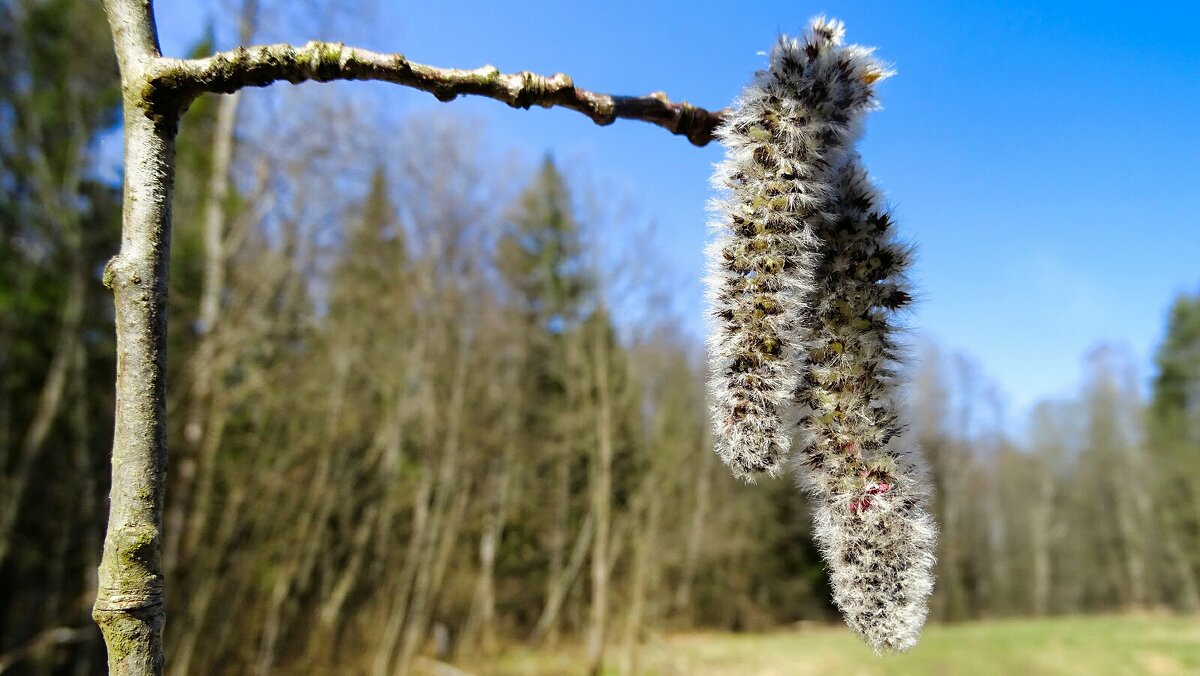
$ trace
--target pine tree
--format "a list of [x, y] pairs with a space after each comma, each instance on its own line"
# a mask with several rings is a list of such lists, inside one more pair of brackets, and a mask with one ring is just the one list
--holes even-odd
[[1172, 306], [1168, 322], [1167, 334], [1156, 355], [1157, 374], [1148, 416], [1149, 455], [1151, 460], [1158, 517], [1163, 533], [1160, 539], [1168, 569], [1167, 577], [1174, 580], [1174, 592], [1167, 595], [1179, 607], [1192, 610], [1200, 608], [1200, 473], [1191, 468], [1200, 467], [1200, 293], [1180, 295]]
[[[568, 185], [553, 159], [548, 155], [527, 187], [518, 196], [510, 210], [505, 231], [498, 244], [496, 262], [518, 334], [508, 337], [516, 384], [510, 405], [519, 407], [517, 446], [527, 450], [516, 458], [521, 466], [511, 470], [519, 476], [525, 471], [544, 478], [538, 499], [519, 520], [540, 525], [537, 530], [545, 535], [548, 562], [542, 606], [529, 612], [540, 613], [535, 639], [555, 639], [565, 590], [562, 581], [578, 511], [573, 500], [585, 478], [592, 424], [582, 412], [586, 398], [582, 380], [587, 364], [584, 323], [594, 286], [584, 258], [582, 230]], [[519, 540], [505, 545], [520, 546]]]

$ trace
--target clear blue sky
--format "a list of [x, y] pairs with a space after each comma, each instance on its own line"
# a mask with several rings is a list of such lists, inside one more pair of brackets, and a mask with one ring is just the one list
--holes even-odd
[[[1175, 294], [1200, 287], [1200, 3], [971, 2], [472, 2], [441, 0], [420, 2], [378, 2], [370, 24], [333, 33], [268, 30], [270, 40], [339, 39], [437, 65], [569, 73], [583, 88], [637, 95], [660, 89], [708, 108], [726, 106], [745, 84], [780, 31], [796, 33], [817, 13], [844, 19], [850, 41], [874, 46], [900, 73], [880, 87], [884, 109], [872, 116], [862, 150], [867, 164], [890, 198], [903, 233], [920, 247], [915, 276], [923, 298], [911, 322], [917, 331], [973, 356], [1008, 395], [1014, 413], [1042, 397], [1071, 393], [1079, 381], [1083, 353], [1102, 340], [1128, 346], [1148, 379], [1151, 353], [1162, 335], [1165, 312]], [[673, 308], [693, 335], [703, 332], [700, 278], [711, 165], [721, 154], [719, 145], [699, 150], [657, 128], [627, 121], [602, 129], [569, 110], [519, 112], [487, 100], [461, 100], [449, 105], [485, 121], [498, 146], [518, 149], [534, 157], [546, 152], [587, 166], [585, 173], [617, 187], [620, 199], [633, 199], [643, 220], [656, 222], [665, 265], [677, 280]], [[213, 2], [158, 2], [160, 28], [166, 53], [179, 55], [199, 36]], [[439, 107], [430, 96], [393, 87], [397, 111]]]

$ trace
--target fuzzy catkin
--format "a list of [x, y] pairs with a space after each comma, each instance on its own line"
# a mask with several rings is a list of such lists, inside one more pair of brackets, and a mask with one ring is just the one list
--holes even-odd
[[795, 396], [808, 412], [800, 419], [805, 438], [801, 460], [804, 482], [815, 503], [815, 535], [828, 563], [834, 598], [850, 627], [878, 652], [903, 651], [916, 644], [927, 613], [927, 601], [932, 588], [936, 527], [927, 512], [923, 464], [918, 453], [901, 443], [895, 370], [898, 359], [893, 316], [911, 301], [905, 274], [912, 254], [909, 247], [897, 241], [881, 196], [854, 152], [835, 173], [833, 217], [815, 226], [815, 234], [823, 243], [806, 320], [808, 359]]
[[789, 449], [793, 426], [794, 394], [802, 356], [805, 303], [814, 290], [813, 270], [821, 240], [813, 233], [817, 223], [829, 219], [828, 205], [833, 193], [830, 175], [843, 162], [860, 125], [860, 118], [873, 103], [873, 82], [888, 74], [865, 48], [842, 45], [843, 25], [822, 19], [814, 20], [803, 39], [781, 38], [772, 51], [768, 69], [758, 72], [716, 134], [726, 147], [726, 159], [717, 165], [712, 183], [725, 194], [710, 205], [716, 237], [708, 248], [707, 298], [714, 324], [708, 341], [711, 373], [709, 382], [717, 453], [736, 475], [749, 480], [758, 474], [778, 475]]

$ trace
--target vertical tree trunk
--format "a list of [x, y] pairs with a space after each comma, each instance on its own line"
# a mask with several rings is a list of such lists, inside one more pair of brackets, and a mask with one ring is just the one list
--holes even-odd
[[571, 557], [557, 579], [552, 580], [546, 603], [540, 616], [530, 641], [535, 646], [544, 645], [554, 628], [558, 626], [558, 618], [564, 601], [580, 571], [591, 543], [594, 526], [594, 515], [589, 511], [585, 518], [572, 548]]
[[640, 531], [634, 535], [634, 556], [628, 613], [626, 618], [623, 651], [620, 672], [626, 676], [633, 676], [638, 673], [637, 654], [640, 635], [645, 613], [646, 591], [650, 575], [652, 550], [657, 538], [662, 499], [658, 486], [648, 482], [646, 487], [648, 504], [646, 508], [645, 520]]
[[1140, 497], [1137, 493], [1140, 489], [1137, 478], [1125, 482], [1124, 490], [1118, 490], [1116, 504], [1118, 527], [1121, 534], [1123, 559], [1126, 580], [1124, 585], [1123, 604], [1126, 608], [1143, 608], [1147, 601], [1146, 566], [1142, 529], [1147, 525], [1138, 518], [1137, 503]]
[[227, 501], [211, 547], [215, 550], [215, 562], [210, 573], [200, 578], [190, 600], [190, 615], [187, 630], [178, 650], [172, 652], [172, 661], [169, 673], [185, 676], [194, 672], [192, 666], [200, 639], [205, 638], [205, 646], [209, 645], [207, 638], [211, 624], [208, 620], [209, 611], [215, 601], [221, 577], [218, 570], [227, 552], [247, 495], [246, 485], [240, 485], [234, 488]]
[[[676, 612], [683, 612], [690, 605], [691, 587], [695, 577], [702, 542], [704, 537], [708, 503], [712, 480], [711, 462], [715, 453], [701, 453], [696, 464], [696, 473], [695, 492], [696, 500], [688, 535], [681, 578], [674, 597], [673, 606]], [[703, 448], [710, 448], [711, 441], [706, 426]]]
[[86, 287], [86, 268], [82, 258], [82, 234], [78, 223], [65, 223], [68, 232], [67, 238], [70, 248], [67, 293], [63, 306], [57, 345], [38, 399], [38, 405], [23, 439], [18, 460], [10, 481], [3, 483], [3, 494], [0, 498], [0, 566], [7, 559], [22, 502], [33, 478], [34, 471], [46, 445], [46, 441], [52, 425], [59, 415], [71, 365], [81, 331]]
[[1051, 571], [1052, 562], [1050, 549], [1055, 487], [1054, 479], [1047, 467], [1041, 470], [1041, 479], [1038, 498], [1033, 509], [1031, 538], [1033, 562], [1033, 613], [1038, 616], [1045, 615], [1050, 609]]
[[593, 461], [591, 501], [596, 520], [596, 530], [593, 542], [591, 564], [592, 596], [587, 645], [587, 660], [589, 673], [598, 675], [603, 663], [607, 616], [608, 579], [608, 550], [610, 534], [613, 448], [612, 433], [612, 416], [609, 385], [606, 325], [599, 316], [593, 319], [596, 323], [593, 358], [597, 396], [596, 409], [597, 445]]
[[162, 632], [165, 619], [161, 565], [162, 514], [166, 465], [165, 386], [167, 279], [171, 225], [170, 211], [174, 172], [174, 134], [178, 111], [150, 111], [145, 97], [144, 64], [160, 54], [150, 2], [105, 0], [121, 72], [124, 99], [125, 175], [121, 252], [105, 266], [105, 284], [114, 292], [117, 347], [116, 404], [109, 519], [98, 577], [98, 594], [92, 614], [107, 640], [109, 673], [117, 676], [161, 674], [164, 666]]
[[398, 661], [393, 673], [407, 674], [418, 649], [425, 636], [426, 627], [444, 567], [443, 562], [456, 535], [463, 511], [466, 505], [467, 487], [463, 485], [459, 466], [462, 447], [462, 430], [467, 370], [471, 348], [469, 338], [463, 335], [455, 352], [455, 362], [448, 405], [445, 437], [428, 533], [421, 556]]
[[550, 550], [545, 601], [541, 618], [552, 618], [552, 623], [545, 628], [544, 639], [547, 646], [552, 647], [557, 643], [559, 629], [557, 609], [550, 613], [551, 602], [559, 591], [558, 587], [564, 577], [566, 566], [567, 536], [570, 508], [570, 455], [568, 446], [561, 446], [556, 449], [558, 455], [554, 460], [554, 479], [552, 508], [553, 516], [549, 546]]
[[[1163, 545], [1171, 567], [1174, 571], [1179, 584], [1179, 592], [1177, 602], [1183, 611], [1195, 613], [1200, 608], [1200, 589], [1192, 572], [1191, 565], [1180, 544], [1177, 533], [1164, 528]], [[1170, 523], [1164, 520], [1164, 524]]]
[[405, 555], [405, 560], [385, 623], [380, 643], [373, 660], [371, 672], [373, 676], [388, 676], [391, 672], [391, 667], [407, 617], [407, 612], [418, 565], [418, 552], [423, 551], [429, 523], [429, 506], [433, 483], [432, 478], [427, 471], [422, 474], [414, 500], [414, 507], [412, 533]]
[[[564, 427], [559, 434], [560, 443], [555, 447], [553, 488], [551, 493], [552, 505], [552, 518], [549, 542], [549, 563], [545, 601], [534, 635], [534, 642], [553, 647], [557, 643], [559, 631], [559, 615], [564, 594], [570, 590], [560, 588], [564, 580], [573, 576], [567, 575], [568, 536], [571, 507], [571, 466], [576, 448], [579, 428], [574, 412], [584, 410], [579, 380], [583, 372], [582, 359], [582, 331], [572, 331], [565, 339], [565, 384], [567, 408], [573, 414], [568, 414], [558, 423]], [[542, 626], [542, 620], [549, 621], [548, 625]], [[559, 604], [551, 608], [552, 603]]]
[[324, 429], [325, 448], [321, 452], [304, 498], [296, 508], [299, 540], [293, 550], [293, 558], [280, 572], [275, 584], [271, 608], [264, 625], [263, 637], [255, 667], [255, 674], [268, 674], [274, 668], [280, 635], [280, 629], [284, 627], [284, 607], [296, 589], [303, 588], [311, 578], [312, 573], [327, 537], [326, 522], [333, 507], [330, 487], [336, 485], [333, 478], [335, 461], [330, 450], [335, 439], [347, 396], [349, 362], [339, 359], [335, 363]]
[[[103, 524], [100, 519], [97, 503], [97, 464], [90, 446], [91, 434], [88, 406], [87, 356], [83, 344], [77, 344], [73, 366], [74, 400], [71, 423], [76, 438], [75, 449], [76, 470], [81, 478], [79, 511], [84, 536], [87, 577], [82, 589], [94, 591], [96, 587], [96, 573], [99, 563], [99, 544], [103, 535]], [[97, 646], [95, 642], [88, 640], [81, 645], [74, 672], [78, 676], [84, 676], [92, 663], [92, 657]]]
[[341, 572], [337, 574], [335, 582], [326, 598], [322, 601], [318, 615], [322, 630], [321, 635], [329, 655], [336, 655], [338, 641], [341, 636], [342, 618], [343, 610], [350, 593], [357, 585], [364, 567], [364, 561], [368, 548], [368, 540], [376, 526], [378, 509], [374, 504], [365, 508], [352, 540], [350, 557]]
[[[66, 202], [79, 193], [85, 162], [84, 148], [86, 141], [77, 130], [80, 125], [73, 125], [69, 132], [74, 142], [68, 167], [60, 178], [56, 177], [45, 155], [40, 152], [35, 155], [36, 190], [42, 207], [50, 218], [58, 222], [62, 230], [62, 240], [66, 261], [66, 294], [63, 300], [55, 351], [38, 397], [38, 403], [24, 436], [15, 467], [8, 481], [0, 482], [0, 568], [4, 564], [12, 544], [12, 537], [23, 500], [45, 448], [49, 433], [62, 408], [68, 378], [82, 331], [86, 295], [89, 276], [85, 259], [83, 228], [78, 210]], [[42, 137], [36, 111], [29, 111], [32, 126], [37, 130], [32, 135], [36, 138]], [[0, 455], [0, 467], [7, 466], [7, 458]], [[9, 341], [0, 335], [0, 345]]]
[[503, 452], [493, 476], [492, 499], [489, 511], [486, 515], [480, 539], [479, 552], [480, 568], [475, 593], [460, 641], [460, 651], [468, 653], [478, 646], [484, 655], [494, 655], [496, 644], [494, 621], [495, 615], [495, 565], [506, 522], [509, 499], [509, 488], [515, 460], [520, 432], [520, 414], [523, 403], [519, 394], [517, 367], [515, 359], [508, 367], [506, 377], [507, 391], [518, 393], [508, 402], [504, 417], [505, 442]]

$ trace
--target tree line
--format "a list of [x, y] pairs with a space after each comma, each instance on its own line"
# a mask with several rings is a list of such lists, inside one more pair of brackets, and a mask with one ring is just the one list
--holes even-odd
[[[163, 566], [168, 578], [167, 664], [173, 673], [404, 673], [428, 659], [484, 664], [507, 644], [579, 642], [592, 664], [608, 658], [629, 674], [637, 670], [637, 647], [661, 632], [699, 628], [752, 630], [836, 617], [802, 497], [787, 478], [749, 488], [723, 471], [712, 452], [699, 347], [654, 311], [654, 299], [624, 292], [623, 276], [667, 274], [650, 255], [612, 256], [611, 227], [589, 205], [588, 188], [550, 157], [510, 172], [469, 125], [445, 117], [405, 119], [399, 133], [369, 119], [343, 94], [296, 90], [260, 94], [262, 109], [233, 96], [201, 98], [183, 119], [178, 144], [168, 370], [170, 467]], [[96, 4], [74, 0], [7, 0], [0, 4], [0, 516], [0, 672], [93, 674], [104, 665], [104, 645], [89, 618], [105, 518], [115, 370], [112, 301], [101, 283], [103, 264], [119, 247], [120, 195], [101, 170], [103, 141], [119, 124], [120, 91], [104, 18]], [[910, 375], [910, 431], [930, 461], [940, 533], [934, 619], [1200, 607], [1200, 294], [1184, 295], [1173, 306], [1148, 402], [1126, 355], [1112, 347], [1092, 352], [1078, 396], [1036, 406], [1022, 435], [1007, 429], [1000, 396], [967, 358], [924, 346]], [[285, 122], [269, 116], [269, 105], [307, 106], [309, 115]]]

